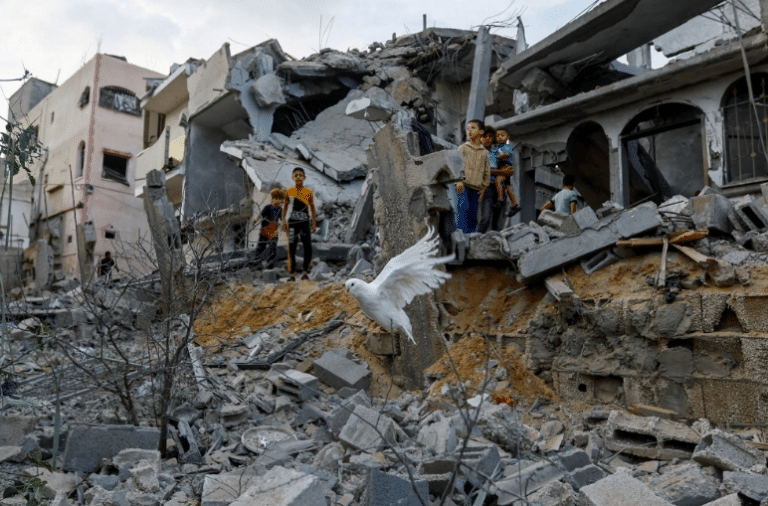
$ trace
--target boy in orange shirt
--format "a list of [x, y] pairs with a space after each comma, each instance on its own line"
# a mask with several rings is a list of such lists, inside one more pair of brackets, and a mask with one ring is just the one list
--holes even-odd
[[301, 280], [308, 280], [308, 271], [310, 267], [312, 258], [312, 251], [311, 234], [316, 231], [316, 212], [314, 202], [314, 192], [303, 185], [306, 178], [304, 169], [300, 167], [294, 167], [292, 177], [295, 184], [295, 188], [290, 188], [286, 192], [283, 211], [283, 225], [288, 236], [289, 243], [288, 266], [288, 271], [291, 275], [288, 281], [295, 281], [294, 273], [295, 267], [295, 253], [300, 239], [303, 246], [303, 266]]

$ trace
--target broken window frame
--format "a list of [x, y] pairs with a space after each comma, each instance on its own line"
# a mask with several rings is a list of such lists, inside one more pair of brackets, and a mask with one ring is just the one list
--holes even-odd
[[[768, 161], [763, 142], [760, 142], [760, 133], [755, 116], [755, 111], [750, 101], [747, 86], [746, 77], [742, 77], [729, 85], [723, 97], [720, 111], [723, 119], [724, 186], [748, 184], [768, 180]], [[751, 78], [756, 109], [762, 123], [762, 134], [767, 145], [768, 143], [768, 73], [752, 73]], [[750, 132], [740, 137], [742, 128]], [[741, 138], [745, 139], [745, 145], [740, 142]]]
[[[118, 182], [129, 186], [128, 177], [128, 165], [131, 155], [105, 149], [103, 151], [102, 174], [102, 178]], [[112, 167], [107, 167], [107, 157], [115, 160], [120, 159], [124, 160], [125, 165], [125, 169]]]
[[[680, 102], [668, 102], [647, 108], [635, 115], [625, 128], [620, 137], [623, 160], [629, 177], [628, 184], [637, 178], [643, 181], [651, 193], [643, 198], [639, 199], [633, 198], [629, 203], [634, 204], [649, 200], [659, 203], [679, 192], [674, 189], [667, 180], [670, 175], [660, 168], [657, 163], [659, 159], [656, 152], [656, 146], [657, 136], [688, 127], [698, 125], [702, 128], [704, 117], [703, 110], [693, 105]], [[632, 166], [629, 143], [638, 142], [642, 139], [649, 139], [651, 151], [647, 151], [640, 145], [643, 151], [635, 155], [642, 159], [641, 154], [645, 154], [652, 164], [647, 170], [645, 175], [635, 171], [635, 176], [632, 175]], [[649, 115], [656, 108], [656, 119], [660, 123], [650, 126], [644, 127], [640, 125], [653, 120], [644, 118]], [[704, 180], [702, 184], [707, 184], [706, 161], [702, 152], [702, 163], [701, 172]], [[705, 134], [702, 130], [700, 137], [702, 146], [705, 142]], [[660, 112], [661, 108], [665, 108], [665, 114], [661, 117]], [[672, 108], [681, 108], [677, 113]]]
[[99, 98], [99, 106], [116, 111], [140, 117], [142, 116], [142, 111], [140, 107], [140, 102], [136, 94], [124, 88], [116, 86], [105, 86], [100, 89]]

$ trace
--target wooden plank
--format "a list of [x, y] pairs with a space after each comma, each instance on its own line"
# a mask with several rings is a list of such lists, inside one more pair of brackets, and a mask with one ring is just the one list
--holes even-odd
[[[676, 244], [695, 241], [703, 238], [708, 235], [708, 230], [681, 230], [668, 235], [667, 237], [672, 244]], [[645, 237], [643, 238], [635, 238], [617, 241], [616, 245], [621, 245], [633, 247], [638, 247], [663, 245], [664, 237]]]
[[669, 238], [665, 236], [663, 239], [663, 247], [662, 252], [661, 263], [656, 285], [657, 288], [664, 288], [666, 284], [667, 258], [668, 249], [669, 245]]
[[674, 247], [695, 262], [701, 267], [705, 269], [709, 269], [711, 267], [715, 267], [718, 262], [714, 259], [702, 254], [693, 248], [676, 244], [673, 244]]

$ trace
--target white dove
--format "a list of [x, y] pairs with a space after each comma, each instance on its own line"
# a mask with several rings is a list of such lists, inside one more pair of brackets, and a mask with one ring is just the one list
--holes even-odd
[[400, 329], [415, 344], [415, 340], [412, 334], [412, 326], [404, 308], [415, 296], [424, 294], [438, 287], [451, 277], [447, 272], [434, 269], [436, 265], [449, 262], [455, 258], [454, 254], [435, 258], [439, 250], [439, 239], [430, 226], [427, 234], [412, 246], [390, 260], [376, 278], [370, 283], [354, 278], [347, 280], [345, 286], [355, 298], [364, 314], [387, 330]]

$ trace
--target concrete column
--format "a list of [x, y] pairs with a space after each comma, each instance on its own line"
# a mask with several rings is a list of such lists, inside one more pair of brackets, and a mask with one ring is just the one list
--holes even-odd
[[161, 282], [163, 311], [167, 314], [174, 313], [177, 308], [176, 304], [181, 302], [183, 286], [183, 277], [184, 259], [182, 251], [180, 228], [174, 214], [173, 206], [168, 200], [165, 187], [165, 174], [157, 170], [151, 170], [146, 177], [146, 190], [144, 194], [144, 206], [151, 232], [156, 255]]
[[[418, 241], [427, 230], [427, 223], [437, 226], [437, 212], [448, 210], [450, 206], [445, 191], [445, 185], [437, 181], [458, 181], [463, 167], [463, 155], [456, 150], [444, 150], [413, 159], [408, 151], [406, 133], [397, 130], [390, 121], [374, 135], [374, 142], [369, 147], [369, 169], [375, 172], [375, 192], [373, 198], [374, 218], [380, 239], [381, 255], [376, 259], [377, 269], [381, 269], [389, 259], [403, 251]], [[424, 387], [424, 372], [443, 352], [441, 330], [438, 321], [439, 313], [434, 292], [416, 298], [405, 308], [412, 324], [416, 345], [412, 344], [406, 337], [401, 336], [400, 345], [401, 354], [394, 357], [394, 366], [397, 383], [410, 389]]]
[[611, 200], [621, 205], [625, 208], [629, 206], [629, 181], [628, 168], [624, 164], [620, 147], [613, 141], [609, 141], [612, 145], [609, 151], [609, 168], [610, 180], [609, 184]]
[[474, 57], [470, 91], [466, 117], [467, 121], [474, 119], [484, 120], [485, 114], [485, 103], [489, 82], [489, 78], [492, 54], [492, 38], [486, 26], [481, 26], [478, 31], [475, 44], [475, 53]]
[[81, 286], [86, 286], [92, 279], [94, 268], [95, 259], [94, 252], [96, 240], [96, 232], [93, 223], [89, 221], [85, 223], [76, 225], [76, 235]]

